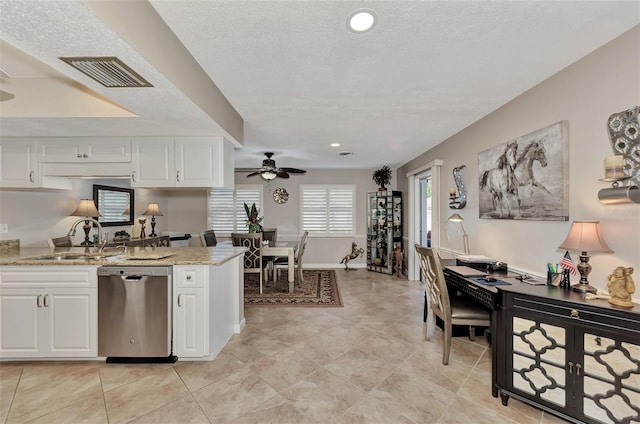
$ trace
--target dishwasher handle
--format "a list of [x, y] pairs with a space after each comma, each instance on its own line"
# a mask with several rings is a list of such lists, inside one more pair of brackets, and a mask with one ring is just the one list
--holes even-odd
[[148, 276], [138, 275], [129, 275], [120, 277], [124, 280], [142, 280], [146, 278]]

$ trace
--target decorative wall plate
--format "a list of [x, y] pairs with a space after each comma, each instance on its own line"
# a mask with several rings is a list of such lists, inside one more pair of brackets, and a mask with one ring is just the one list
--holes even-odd
[[285, 188], [276, 188], [273, 193], [273, 198], [275, 202], [279, 204], [283, 204], [287, 202], [289, 197], [289, 195]]

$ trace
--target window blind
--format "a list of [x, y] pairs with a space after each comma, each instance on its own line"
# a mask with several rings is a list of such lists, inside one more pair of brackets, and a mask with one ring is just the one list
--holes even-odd
[[349, 236], [355, 234], [354, 210], [355, 206], [355, 185], [300, 185], [301, 197], [301, 217], [303, 228], [311, 235], [332, 235]]
[[229, 235], [234, 232], [241, 233], [249, 232], [246, 223], [246, 213], [244, 207], [245, 202], [249, 207], [255, 202], [257, 208], [261, 210], [262, 200], [262, 185], [250, 186], [236, 186], [235, 190], [225, 189], [212, 189], [209, 191], [208, 214], [208, 228], [213, 230], [220, 235]]

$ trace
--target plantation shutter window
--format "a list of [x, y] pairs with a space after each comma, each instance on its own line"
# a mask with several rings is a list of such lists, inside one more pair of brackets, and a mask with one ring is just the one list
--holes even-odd
[[244, 207], [245, 202], [249, 207], [255, 202], [257, 208], [262, 210], [262, 185], [248, 185], [244, 186], [236, 186], [235, 190], [223, 189], [212, 189], [209, 191], [208, 214], [208, 228], [213, 230], [218, 234], [222, 236], [230, 236], [231, 233], [247, 233], [248, 229], [246, 222], [247, 219]]
[[309, 235], [322, 236], [351, 236], [355, 234], [354, 210], [355, 206], [355, 185], [300, 185], [301, 197], [301, 218], [303, 230], [309, 231]]

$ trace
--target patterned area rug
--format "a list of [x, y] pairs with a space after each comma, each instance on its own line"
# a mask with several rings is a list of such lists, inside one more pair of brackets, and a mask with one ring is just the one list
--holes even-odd
[[283, 269], [275, 286], [272, 281], [263, 281], [263, 294], [259, 294], [259, 278], [257, 274], [246, 274], [245, 279], [244, 292], [245, 306], [256, 306], [319, 307], [339, 307], [343, 306], [334, 270], [303, 270], [304, 279], [301, 288], [296, 275], [294, 283], [294, 293], [288, 293], [287, 271]]

